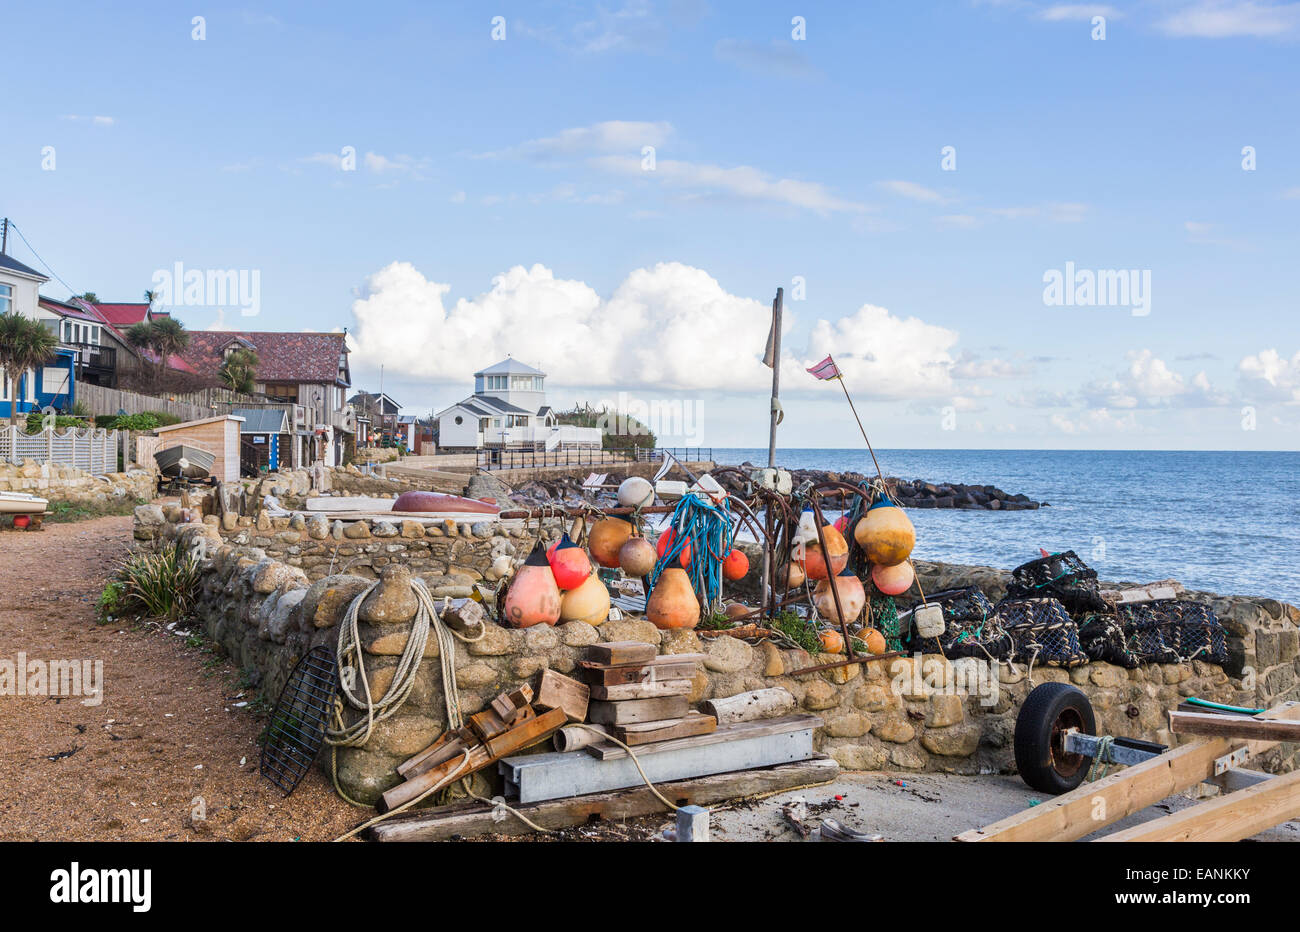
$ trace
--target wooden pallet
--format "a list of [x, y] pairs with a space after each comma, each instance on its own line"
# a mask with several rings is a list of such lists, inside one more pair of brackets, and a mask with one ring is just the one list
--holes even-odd
[[[1254, 717], [1171, 712], [1171, 730], [1186, 733], [1189, 727], [1212, 730], [1212, 734], [1090, 783], [987, 826], [962, 833], [954, 840], [966, 842], [1001, 841], [1074, 841], [1201, 782], [1218, 782], [1225, 795], [1100, 839], [1106, 841], [1162, 841], [1173, 840], [1228, 841], [1249, 837], [1271, 826], [1300, 816], [1300, 771], [1280, 777], [1237, 771], [1233, 765], [1278, 745], [1278, 736], [1295, 741], [1295, 730], [1288, 724], [1278, 730], [1278, 724], [1300, 722], [1300, 702], [1287, 702]], [[1234, 773], [1247, 779], [1223, 779]], [[1210, 724], [1202, 721], [1209, 716], [1218, 720]]]

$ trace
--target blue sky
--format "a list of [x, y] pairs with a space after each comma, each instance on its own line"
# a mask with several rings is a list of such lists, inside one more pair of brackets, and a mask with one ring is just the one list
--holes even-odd
[[[768, 370], [759, 364], [774, 289], [787, 289], [781, 442], [790, 446], [855, 446], [856, 429], [837, 389], [800, 371], [833, 351], [878, 447], [1300, 449], [1300, 336], [1294, 268], [1300, 239], [1300, 3], [1161, 0], [1107, 5], [1034, 2], [760, 3], [614, 1], [601, 3], [203, 5], [7, 4], [10, 44], [0, 146], [0, 208], [70, 287], [111, 300], [137, 300], [158, 269], [257, 270], [261, 312], [189, 304], [174, 310], [191, 328], [350, 329], [356, 384], [384, 387], [418, 413], [467, 395], [469, 373], [508, 352], [549, 372], [554, 403], [624, 399], [687, 412], [666, 438], [717, 446], [765, 444]], [[1149, 281], [1149, 307], [1047, 305], [1044, 275], [1073, 270], [1130, 270]], [[24, 244], [11, 241], [12, 254], [39, 266]]]

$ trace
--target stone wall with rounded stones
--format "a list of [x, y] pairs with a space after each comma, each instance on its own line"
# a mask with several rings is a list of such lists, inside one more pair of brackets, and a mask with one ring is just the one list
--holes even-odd
[[147, 500], [154, 496], [156, 488], [156, 473], [150, 470], [134, 468], [126, 472], [113, 472], [98, 476], [72, 466], [38, 462], [29, 458], [18, 464], [0, 461], [0, 491], [22, 492], [43, 497], [52, 502], [64, 502], [100, 507], [142, 499]]
[[[1297, 696], [1297, 610], [1274, 600], [1210, 597], [1250, 663], [1232, 675], [1211, 664], [1154, 665], [1131, 670], [1097, 662], [1071, 670], [1001, 666], [995, 672], [985, 661], [931, 656], [872, 662], [794, 677], [790, 672], [834, 657], [725, 637], [705, 638], [691, 631], [661, 631], [645, 620], [623, 619], [595, 627], [579, 622], [520, 630], [490, 625], [481, 642], [456, 645], [455, 663], [464, 714], [478, 711], [495, 695], [533, 677], [543, 667], [571, 674], [587, 645], [598, 641], [637, 640], [657, 645], [662, 654], [701, 653], [691, 693], [692, 701], [776, 685], [789, 689], [803, 710], [820, 714], [826, 724], [816, 732], [816, 745], [849, 769], [926, 770], [967, 774], [1009, 771], [1013, 765], [1012, 738], [1016, 714], [1032, 686], [1045, 681], [1074, 682], [1091, 697], [1101, 732], [1178, 743], [1166, 730], [1165, 712], [1189, 695], [1241, 705], [1266, 705]], [[152, 540], [173, 540], [187, 547], [203, 539], [203, 596], [197, 612], [206, 630], [244, 668], [258, 676], [269, 699], [277, 696], [294, 664], [311, 646], [336, 643], [339, 623], [352, 599], [381, 575], [383, 583], [360, 608], [362, 642], [375, 695], [381, 694], [392, 678], [415, 611], [410, 575], [420, 575], [437, 595], [466, 595], [472, 577], [458, 572], [490, 559], [493, 545], [528, 543], [470, 528], [467, 536], [420, 538], [441, 548], [462, 540], [464, 549], [424, 565], [410, 551], [386, 552], [384, 543], [411, 538], [379, 536], [367, 521], [366, 536], [341, 538], [380, 548], [363, 553], [370, 561], [327, 575], [275, 559], [255, 540], [276, 540], [276, 526], [225, 532], [209, 520], [178, 524], [163, 517], [162, 525], [141, 525]], [[430, 641], [410, 699], [399, 715], [379, 725], [368, 747], [340, 753], [340, 781], [353, 798], [370, 801], [396, 781], [395, 765], [431, 742], [446, 726], [437, 643]], [[968, 584], [996, 587], [1001, 571], [983, 567], [918, 564], [929, 589]], [[1284, 745], [1252, 763], [1256, 768], [1286, 771], [1296, 767], [1296, 745]], [[998, 685], [984, 694], [966, 687], [974, 683]]]

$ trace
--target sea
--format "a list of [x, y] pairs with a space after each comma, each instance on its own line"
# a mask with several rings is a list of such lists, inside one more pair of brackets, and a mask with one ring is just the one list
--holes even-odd
[[[1039, 547], [1051, 552], [1072, 549], [1107, 582], [1143, 582], [1174, 578], [1189, 588], [1222, 594], [1270, 597], [1300, 605], [1300, 452], [1077, 451], [877, 449], [883, 473], [905, 479], [993, 485], [1010, 494], [1022, 493], [1050, 507], [1018, 512], [923, 509], [908, 510], [917, 532], [916, 559], [1011, 568], [1040, 555]], [[875, 473], [866, 449], [778, 449], [777, 463], [784, 468]], [[717, 463], [767, 465], [767, 448], [713, 448]]]

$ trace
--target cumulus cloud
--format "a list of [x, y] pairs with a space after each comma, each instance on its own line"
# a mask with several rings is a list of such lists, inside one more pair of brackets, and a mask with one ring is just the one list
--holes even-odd
[[1290, 404], [1300, 404], [1300, 351], [1288, 360], [1274, 349], [1267, 349], [1258, 353], [1244, 357], [1237, 366], [1244, 388], [1266, 400], [1278, 401]]
[[1203, 370], [1188, 380], [1147, 349], [1127, 353], [1128, 368], [1112, 379], [1092, 381], [1083, 387], [1082, 396], [1092, 407], [1130, 409], [1174, 406], [1191, 407], [1211, 407], [1228, 403], [1228, 396], [1214, 389]]
[[1113, 6], [1102, 4], [1055, 4], [1040, 11], [1038, 17], [1043, 20], [1052, 22], [1084, 20], [1089, 21], [1096, 16], [1115, 18], [1121, 17], [1122, 13]]
[[998, 358], [985, 359], [969, 352], [962, 352], [957, 359], [952, 371], [954, 377], [962, 379], [1021, 378], [1030, 374], [1029, 367]]
[[1300, 26], [1300, 3], [1255, 2], [1251, 0], [1205, 0], [1169, 16], [1158, 23], [1158, 28], [1168, 35], [1178, 37], [1215, 38], [1251, 37], [1261, 38], [1278, 37], [1294, 33]]
[[1132, 412], [1117, 417], [1108, 410], [1103, 408], [1085, 411], [1073, 417], [1061, 413], [1050, 415], [1049, 424], [1063, 433], [1073, 435], [1087, 433], [1131, 432], [1140, 429]]
[[[561, 279], [543, 265], [517, 266], [494, 278], [488, 292], [447, 304], [450, 285], [429, 280], [410, 263], [394, 262], [368, 277], [362, 296], [353, 303], [356, 366], [386, 366], [389, 373], [432, 382], [469, 385], [473, 372], [510, 354], [547, 372], [555, 386], [761, 392], [770, 386], [771, 372], [760, 363], [771, 315], [769, 304], [729, 293], [703, 270], [673, 261], [635, 270], [606, 299], [583, 281]], [[881, 399], [952, 397], [951, 369], [957, 333], [912, 318], [900, 319], [882, 308], [864, 304], [855, 314], [835, 321], [817, 320], [804, 353], [788, 348], [781, 363], [783, 393], [824, 391], [803, 369], [832, 352], [858, 397]], [[793, 327], [793, 315], [787, 314], [787, 331]]]
[[905, 180], [889, 180], [880, 182], [879, 186], [893, 194], [910, 199], [926, 203], [942, 203], [946, 200], [943, 195], [932, 189], [917, 183]]

